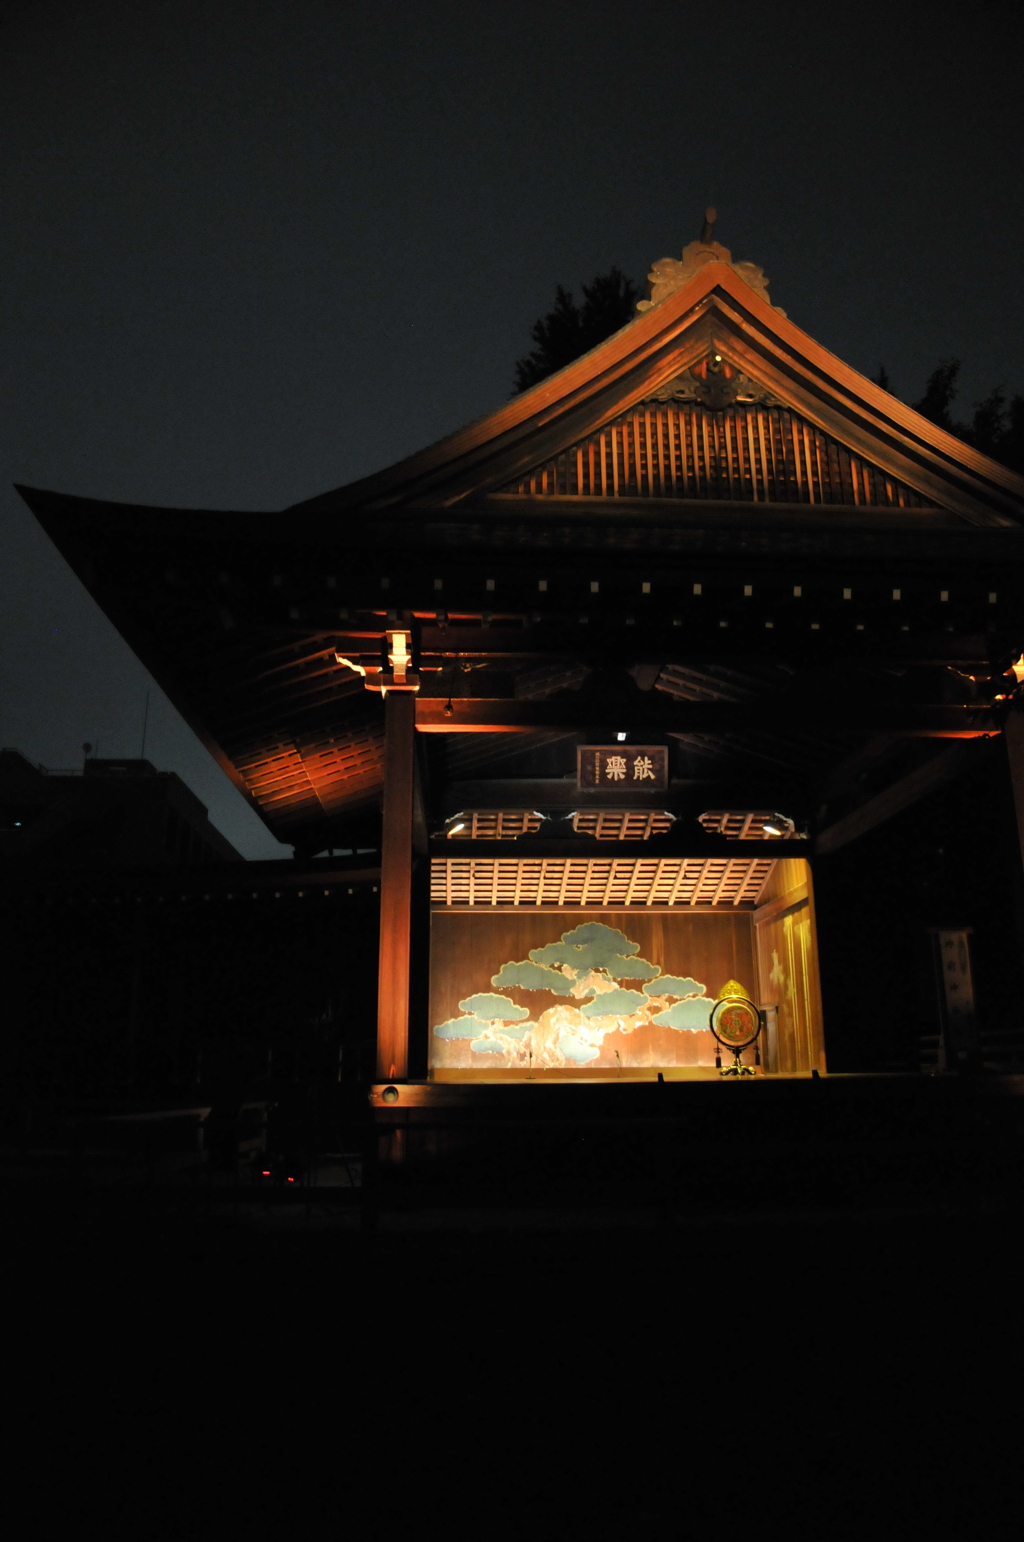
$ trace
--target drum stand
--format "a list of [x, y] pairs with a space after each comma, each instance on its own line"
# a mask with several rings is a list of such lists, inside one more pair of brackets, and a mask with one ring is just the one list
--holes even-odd
[[719, 1072], [722, 1077], [733, 1076], [756, 1076], [756, 1071], [755, 1067], [743, 1064], [740, 1057], [742, 1051], [736, 1050], [734, 1054], [734, 1062], [729, 1066]]

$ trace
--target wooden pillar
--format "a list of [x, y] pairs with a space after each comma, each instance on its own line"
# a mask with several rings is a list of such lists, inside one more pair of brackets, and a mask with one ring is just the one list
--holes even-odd
[[404, 1080], [408, 1073], [409, 979], [414, 773], [415, 695], [409, 691], [388, 691], [385, 698], [385, 766], [381, 868], [377, 1051], [377, 1077], [384, 1081]]

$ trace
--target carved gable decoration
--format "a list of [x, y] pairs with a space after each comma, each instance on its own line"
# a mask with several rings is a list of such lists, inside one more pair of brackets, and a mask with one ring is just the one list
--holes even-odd
[[714, 374], [704, 363], [669, 382], [655, 395], [501, 490], [507, 494], [535, 497], [714, 499], [769, 503], [914, 508], [928, 505], [919, 493], [846, 448], [738, 372]]
[[712, 354], [674, 378], [651, 395], [650, 400], [655, 401], [677, 400], [698, 402], [714, 410], [720, 410], [735, 402], [781, 406], [785, 405], [781, 399], [727, 362], [720, 355]]

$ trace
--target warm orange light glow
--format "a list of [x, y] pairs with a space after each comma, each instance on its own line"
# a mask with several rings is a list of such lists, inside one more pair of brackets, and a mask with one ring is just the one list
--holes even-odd
[[395, 630], [387, 633], [389, 648], [388, 659], [394, 674], [395, 684], [401, 684], [405, 682], [412, 655], [409, 646], [412, 637], [408, 632]]

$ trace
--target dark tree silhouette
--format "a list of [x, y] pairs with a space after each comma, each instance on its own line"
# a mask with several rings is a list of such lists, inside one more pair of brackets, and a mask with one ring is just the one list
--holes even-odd
[[996, 458], [1011, 469], [1024, 474], [1024, 396], [1017, 394], [1011, 399], [1007, 412]]
[[[553, 308], [532, 327], [533, 349], [515, 364], [515, 393], [521, 393], [588, 352], [634, 318], [639, 288], [615, 266], [582, 288], [583, 302], [577, 306], [571, 291], [558, 284]], [[955, 421], [952, 414], [961, 360], [941, 359], [927, 380], [923, 396], [911, 405], [924, 417], [1009, 468], [1024, 474], [1024, 395], [1017, 394], [1008, 401], [1003, 386], [996, 386], [984, 399], [976, 403], [970, 422]], [[884, 390], [890, 390], [890, 379], [883, 363], [873, 381]]]
[[531, 334], [535, 347], [515, 364], [515, 392], [520, 393], [559, 370], [602, 342], [635, 317], [635, 308], [640, 291], [616, 266], [582, 287], [583, 301], [578, 307], [571, 292], [557, 285], [554, 308], [534, 324]]
[[951, 408], [957, 393], [956, 380], [961, 365], [958, 359], [941, 360], [928, 380], [923, 398], [911, 405], [925, 417], [1010, 469], [1024, 472], [1024, 396], [1015, 395], [1008, 404], [1003, 386], [994, 387], [984, 399], [976, 403], [971, 421], [966, 423], [953, 420]]
[[957, 392], [956, 379], [960, 369], [960, 361], [956, 359], [941, 360], [927, 381], [923, 397], [912, 405], [922, 416], [951, 433], [957, 433], [957, 428], [952, 419], [950, 409]]
[[1014, 470], [1024, 471], [1024, 397], [1017, 395], [1007, 403], [1004, 389], [1000, 386], [993, 389], [986, 398], [976, 404], [973, 419], [970, 425], [957, 425], [961, 436], [976, 448]]

